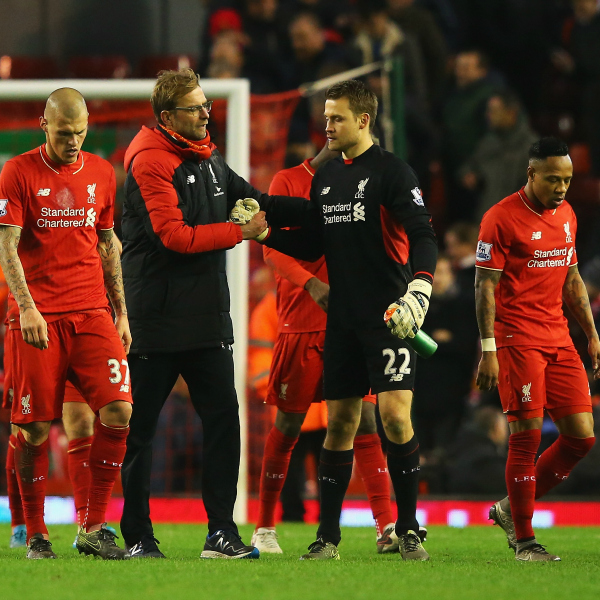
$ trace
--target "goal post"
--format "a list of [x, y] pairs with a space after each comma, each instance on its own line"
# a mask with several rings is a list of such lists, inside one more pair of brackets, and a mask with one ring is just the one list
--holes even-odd
[[[246, 383], [248, 336], [248, 292], [249, 248], [247, 242], [238, 245], [227, 253], [227, 270], [231, 299], [231, 316], [234, 328], [235, 342], [233, 349], [235, 368], [235, 382], [239, 403], [241, 439], [242, 448], [237, 498], [234, 514], [237, 523], [244, 524], [247, 520], [248, 483], [247, 478], [247, 437], [248, 433]], [[103, 80], [85, 79], [59, 79], [55, 80], [0, 80], [0, 101], [19, 101], [44, 100], [57, 88], [70, 87], [79, 90], [86, 100], [149, 100], [156, 79]], [[227, 117], [225, 137], [226, 145], [226, 161], [235, 172], [245, 179], [249, 180], [250, 132], [250, 85], [247, 79], [201, 79], [201, 86], [206, 95], [212, 99], [222, 98], [227, 100]]]

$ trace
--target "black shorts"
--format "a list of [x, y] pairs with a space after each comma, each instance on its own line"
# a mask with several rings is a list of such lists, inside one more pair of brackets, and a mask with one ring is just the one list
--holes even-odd
[[375, 394], [393, 390], [413, 390], [416, 364], [416, 354], [404, 341], [394, 336], [386, 326], [374, 329], [344, 329], [328, 325], [326, 332], [323, 357], [324, 365], [324, 399], [334, 400], [352, 397], [361, 397], [371, 392]]

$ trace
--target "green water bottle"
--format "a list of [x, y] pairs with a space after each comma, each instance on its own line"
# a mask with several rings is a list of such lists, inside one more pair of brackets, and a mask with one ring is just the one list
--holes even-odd
[[438, 345], [431, 337], [422, 330], [418, 330], [413, 338], [408, 337], [404, 338], [404, 341], [409, 344], [418, 355], [423, 358], [429, 358], [436, 352]]

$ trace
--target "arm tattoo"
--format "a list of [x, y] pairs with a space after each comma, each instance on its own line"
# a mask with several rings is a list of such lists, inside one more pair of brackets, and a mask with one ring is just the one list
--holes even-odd
[[97, 247], [101, 259], [104, 277], [104, 283], [116, 315], [127, 315], [125, 300], [121, 266], [119, 251], [114, 239], [114, 231], [112, 230], [100, 230], [98, 233], [99, 242]]
[[14, 226], [0, 226], [0, 263], [10, 290], [13, 295], [21, 313], [31, 309], [35, 309], [35, 303], [28, 288], [25, 277], [24, 270], [17, 251], [18, 246], [22, 232], [21, 228]]
[[594, 323], [588, 295], [585, 285], [578, 271], [577, 264], [569, 268], [562, 291], [562, 296], [564, 301], [584, 331], [588, 338], [596, 334], [596, 331]]
[[476, 315], [480, 333], [482, 339], [490, 338], [494, 337], [494, 323], [496, 310], [494, 292], [503, 272], [488, 269], [476, 268], [475, 287]]

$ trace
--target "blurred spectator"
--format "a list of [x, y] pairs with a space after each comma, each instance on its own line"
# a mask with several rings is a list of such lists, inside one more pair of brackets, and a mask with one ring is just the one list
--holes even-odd
[[444, 36], [446, 45], [450, 52], [454, 55], [460, 44], [460, 23], [455, 5], [462, 0], [417, 0], [416, 4], [426, 9], [431, 13]]
[[489, 130], [479, 143], [474, 153], [460, 169], [459, 175], [463, 187], [472, 192], [480, 192], [475, 212], [475, 221], [479, 222], [486, 211], [499, 201], [522, 187], [527, 182], [527, 176], [523, 166], [527, 164], [529, 147], [540, 137], [530, 128], [527, 117], [522, 110], [518, 98], [512, 91], [506, 90], [494, 93], [488, 100], [486, 114]]
[[479, 231], [478, 225], [466, 222], [457, 222], [450, 226], [446, 232], [444, 240], [447, 254], [451, 260], [456, 279], [456, 283], [460, 293], [464, 300], [472, 303], [474, 311], [474, 292], [475, 274], [476, 270], [475, 265], [476, 260], [475, 257]]
[[[310, 12], [302, 12], [295, 16], [290, 23], [289, 30], [292, 51], [292, 55], [286, 68], [286, 89], [296, 88], [302, 84], [315, 81], [324, 76], [342, 72], [356, 65], [357, 61], [344, 45], [328, 41], [324, 29], [316, 16]], [[306, 134], [311, 128], [311, 113], [309, 101], [305, 98], [300, 101], [290, 123], [290, 142], [306, 142]]]
[[326, 37], [331, 41], [336, 41], [340, 42], [348, 37], [351, 32], [352, 19], [354, 12], [352, 0], [281, 0], [281, 7], [288, 24], [296, 14], [303, 12], [312, 12], [326, 28]]
[[465, 399], [471, 388], [477, 348], [478, 331], [473, 306], [465, 302], [459, 293], [449, 257], [441, 253], [438, 258], [432, 294], [426, 322], [427, 333], [439, 344], [437, 352], [427, 360], [419, 361], [416, 374], [413, 413], [414, 422], [420, 445], [425, 454], [440, 453], [453, 441], [465, 410]]
[[243, 49], [238, 34], [232, 31], [222, 31], [215, 37], [211, 47], [207, 72], [207, 77], [218, 79], [224, 79], [241, 77], [244, 66], [244, 58]]
[[442, 161], [445, 173], [447, 202], [447, 217], [449, 221], [472, 219], [475, 208], [476, 195], [462, 186], [459, 180], [459, 169], [474, 152], [479, 142], [486, 132], [487, 126], [485, 117], [486, 103], [495, 90], [495, 85], [488, 76], [489, 71], [487, 58], [479, 50], [468, 50], [457, 55], [455, 63], [455, 88], [446, 100], [442, 116]]
[[281, 59], [286, 47], [284, 24], [279, 11], [279, 0], [241, 0], [225, 6], [218, 5], [208, 17], [208, 31], [205, 37], [211, 43], [210, 56], [210, 67], [205, 60], [201, 64], [206, 70], [202, 72], [210, 77], [226, 78], [231, 77], [247, 77], [250, 81], [252, 93], [264, 94], [282, 91], [283, 64]]
[[567, 45], [567, 51], [558, 51], [553, 54], [553, 64], [562, 71], [571, 74], [581, 87], [581, 104], [582, 130], [590, 146], [592, 172], [595, 176], [600, 177], [600, 101], [600, 59], [600, 6], [596, 0], [573, 0], [574, 20]]
[[[427, 80], [424, 60], [416, 37], [404, 31], [389, 17], [386, 0], [358, 0], [358, 6], [359, 16], [358, 31], [353, 44], [358, 48], [362, 64], [367, 64], [385, 59], [397, 54], [403, 55], [405, 68], [405, 84], [407, 93], [417, 102], [426, 103], [427, 97]], [[374, 92], [381, 98], [381, 85], [371, 78], [370, 85]]]
[[548, 0], [471, 0], [469, 9], [478, 15], [471, 31], [471, 43], [482, 49], [489, 56], [492, 63], [505, 75], [508, 82], [518, 93], [530, 113], [537, 109], [541, 101], [542, 79], [550, 63], [551, 50], [558, 45], [560, 30], [560, 2]]
[[501, 410], [490, 406], [475, 409], [471, 419], [464, 423], [458, 432], [455, 443], [449, 448], [447, 456], [447, 491], [456, 494], [483, 494], [494, 495], [506, 493], [505, 474], [508, 434], [508, 426]]
[[427, 95], [430, 106], [434, 106], [441, 99], [446, 77], [446, 67], [447, 57], [446, 44], [441, 31], [429, 10], [418, 6], [415, 0], [386, 0], [392, 18], [402, 29], [405, 33], [413, 36], [417, 43], [424, 61], [427, 89]]

